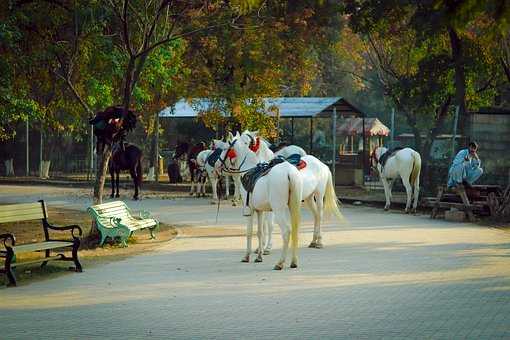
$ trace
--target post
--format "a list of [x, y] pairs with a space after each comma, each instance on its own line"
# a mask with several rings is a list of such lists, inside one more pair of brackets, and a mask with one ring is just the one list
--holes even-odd
[[393, 148], [394, 146], [394, 137], [395, 121], [394, 123], [395, 115], [395, 110], [396, 109], [392, 108], [391, 117], [391, 128], [390, 132], [391, 138], [391, 144], [390, 148]]
[[309, 146], [310, 154], [312, 153], [313, 149], [313, 117], [310, 117], [310, 135]]
[[39, 158], [39, 176], [42, 177], [43, 169], [43, 130], [42, 122], [41, 121], [40, 134], [40, 139]]
[[89, 139], [90, 143], [89, 148], [90, 148], [89, 153], [89, 169], [88, 180], [93, 180], [94, 168], [94, 143], [93, 126], [94, 125], [90, 124]]
[[337, 116], [336, 107], [333, 107], [332, 128], [332, 170], [331, 168], [332, 173], [333, 185], [337, 184], [336, 183], [336, 134]]
[[26, 176], [29, 176], [29, 122], [27, 118], [26, 125]]
[[291, 144], [294, 144], [294, 117], [291, 117]]
[[363, 148], [362, 154], [363, 168], [363, 184], [365, 181], [365, 177], [367, 173], [366, 170], [367, 161], [366, 156], [366, 145], [365, 126], [365, 116], [363, 113], [362, 122], [362, 132], [363, 144], [362, 142]]
[[456, 106], [456, 109], [454, 119], [453, 134], [452, 138], [451, 153], [450, 164], [453, 159], [455, 155], [455, 143], [457, 131], [458, 119], [459, 114], [460, 106]]
[[159, 170], [160, 172], [159, 165], [159, 111], [156, 115], [155, 130], [155, 182], [159, 184]]

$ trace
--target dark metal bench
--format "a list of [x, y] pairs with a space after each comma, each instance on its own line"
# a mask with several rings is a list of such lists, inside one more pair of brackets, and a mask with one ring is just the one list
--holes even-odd
[[[4, 273], [7, 277], [9, 281], [8, 286], [16, 286], [16, 281], [13, 269], [18, 266], [42, 262], [41, 267], [45, 266], [50, 260], [73, 261], [75, 266], [72, 269], [77, 272], [82, 272], [82, 267], [78, 258], [78, 252], [82, 230], [78, 225], [73, 225], [61, 227], [55, 226], [50, 224], [47, 219], [48, 216], [46, 206], [42, 199], [36, 203], [5, 205], [0, 206], [0, 223], [8, 223], [41, 219], [45, 240], [40, 242], [30, 243], [18, 244], [14, 235], [10, 233], [0, 234], [0, 241], [3, 241], [3, 250], [0, 246], [0, 259], [4, 259], [4, 266], [0, 269], [0, 273]], [[30, 252], [45, 252], [45, 257], [18, 262], [16, 258], [16, 254], [27, 253]], [[72, 240], [55, 239], [50, 238], [49, 230], [60, 231], [65, 231], [69, 230], [71, 232]], [[68, 257], [62, 253], [52, 254], [52, 250], [63, 250], [70, 247], [72, 252], [72, 257]]]

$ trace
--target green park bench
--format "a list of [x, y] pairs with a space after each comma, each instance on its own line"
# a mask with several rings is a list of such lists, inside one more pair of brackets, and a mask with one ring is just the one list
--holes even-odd
[[159, 227], [159, 223], [156, 219], [152, 218], [149, 212], [143, 211], [136, 217], [134, 217], [131, 211], [123, 201], [114, 201], [106, 203], [92, 206], [87, 209], [87, 210], [94, 220], [101, 236], [100, 245], [103, 245], [107, 238], [114, 240], [118, 237], [124, 246], [127, 246], [127, 240], [135, 231], [147, 228], [150, 230], [151, 238], [155, 238], [154, 231]]
[[[16, 280], [13, 269], [19, 266], [42, 262], [41, 267], [44, 267], [50, 260], [73, 261], [76, 267], [69, 268], [77, 272], [82, 272], [82, 267], [78, 259], [78, 250], [80, 246], [80, 238], [82, 234], [81, 228], [77, 225], [73, 225], [61, 227], [52, 225], [47, 221], [48, 215], [44, 200], [41, 200], [36, 203], [32, 203], [5, 205], [0, 205], [0, 223], [9, 223], [41, 219], [45, 240], [40, 242], [18, 244], [15, 235], [11, 233], [0, 234], [0, 241], [3, 241], [3, 250], [0, 245], [0, 259], [4, 259], [4, 266], [0, 269], [0, 273], [4, 273], [7, 277], [9, 281], [8, 286], [16, 286]], [[45, 252], [45, 257], [18, 262], [16, 255], [30, 252]], [[53, 239], [50, 235], [50, 230], [55, 231], [65, 231], [69, 230], [71, 232], [72, 240]], [[62, 253], [66, 248], [71, 248], [72, 254], [71, 258]], [[52, 254], [51, 250], [59, 250], [61, 252], [57, 254]]]

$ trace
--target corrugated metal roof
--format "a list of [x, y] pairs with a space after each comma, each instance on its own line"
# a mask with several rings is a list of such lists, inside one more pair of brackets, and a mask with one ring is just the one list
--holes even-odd
[[[341, 97], [278, 97], [274, 98], [263, 98], [269, 113], [271, 107], [275, 107], [279, 109], [280, 117], [326, 117], [332, 114], [333, 107], [336, 107], [338, 114], [345, 113], [349, 113], [362, 116], [362, 112], [357, 109]], [[211, 101], [207, 99], [193, 99], [190, 104], [186, 99], [181, 99], [172, 107], [168, 107], [160, 112], [160, 117], [183, 118], [189, 118], [196, 117], [199, 112], [207, 111], [211, 106]]]

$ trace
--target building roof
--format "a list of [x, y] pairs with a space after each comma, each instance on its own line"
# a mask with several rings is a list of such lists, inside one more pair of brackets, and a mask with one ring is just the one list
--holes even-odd
[[[337, 127], [337, 131], [339, 134], [350, 135], [361, 135], [363, 130], [363, 119], [358, 117], [355, 117], [346, 119], [344, 123]], [[368, 136], [388, 136], [391, 130], [383, 124], [379, 119], [375, 118], [365, 118], [365, 134]]]
[[[355, 107], [342, 97], [277, 97], [273, 98], [263, 98], [268, 114], [274, 115], [273, 108], [278, 110], [280, 117], [293, 118], [328, 117], [332, 115], [334, 107], [338, 115], [357, 116], [362, 116], [365, 114]], [[211, 101], [207, 99], [193, 99], [189, 101], [181, 99], [172, 107], [168, 107], [162, 110], [159, 115], [160, 117], [177, 118], [191, 118], [195, 117], [201, 112], [208, 111], [212, 105]]]

